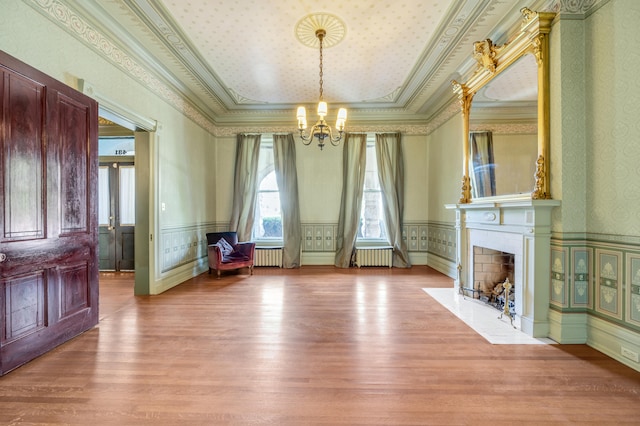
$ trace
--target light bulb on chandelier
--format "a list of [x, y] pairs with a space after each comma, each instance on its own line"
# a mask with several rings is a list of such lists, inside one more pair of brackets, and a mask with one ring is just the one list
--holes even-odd
[[343, 138], [347, 115], [347, 111], [344, 107], [339, 109], [335, 127], [338, 134], [334, 136], [331, 127], [324, 121], [328, 111], [327, 103], [323, 99], [323, 41], [327, 31], [321, 28], [314, 32], [319, 41], [320, 51], [320, 69], [319, 76], [320, 94], [317, 112], [319, 119], [311, 128], [307, 134], [306, 108], [302, 106], [298, 107], [297, 111], [298, 129], [300, 133], [300, 137], [304, 145], [308, 145], [312, 142], [314, 138], [317, 138], [319, 147], [322, 150], [325, 144], [325, 139], [328, 139], [332, 145], [338, 146], [341, 139]]

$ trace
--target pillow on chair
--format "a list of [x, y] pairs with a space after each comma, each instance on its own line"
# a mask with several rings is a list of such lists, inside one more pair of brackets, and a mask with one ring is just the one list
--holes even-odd
[[219, 248], [223, 256], [227, 256], [231, 254], [234, 250], [234, 247], [228, 242], [223, 238], [220, 238], [220, 239], [216, 244]]

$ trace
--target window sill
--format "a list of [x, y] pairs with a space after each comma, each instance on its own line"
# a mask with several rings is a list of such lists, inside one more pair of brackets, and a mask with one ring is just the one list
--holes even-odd
[[356, 248], [365, 248], [386, 247], [391, 247], [390, 243], [389, 242], [385, 240], [375, 239], [360, 239], [356, 241]]

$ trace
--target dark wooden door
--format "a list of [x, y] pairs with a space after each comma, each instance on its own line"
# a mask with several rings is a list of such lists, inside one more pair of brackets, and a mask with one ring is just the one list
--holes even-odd
[[97, 209], [97, 105], [95, 101], [0, 51], [0, 244], [0, 375], [10, 371], [97, 324], [98, 320]]
[[118, 162], [101, 162], [99, 166], [99, 203], [105, 203], [99, 206], [98, 222], [99, 226], [99, 269], [105, 271], [134, 271], [135, 203], [135, 170], [133, 162]]

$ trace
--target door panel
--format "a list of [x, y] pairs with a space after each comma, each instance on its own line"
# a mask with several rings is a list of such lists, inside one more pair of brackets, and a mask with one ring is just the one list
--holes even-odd
[[97, 324], [98, 318], [97, 209], [97, 102], [0, 51], [0, 200], [0, 327], [0, 376]]
[[90, 195], [87, 190], [91, 172], [89, 166], [91, 160], [86, 149], [87, 118], [86, 106], [58, 93], [57, 105], [58, 113], [54, 115], [55, 124], [60, 129], [58, 141], [59, 145], [58, 153], [60, 157], [60, 194], [61, 222], [61, 236], [74, 236], [88, 233], [89, 215], [89, 205]]
[[0, 218], [4, 224], [1, 237], [2, 242], [16, 241], [25, 239], [44, 238], [43, 174], [43, 158], [44, 154], [43, 125], [42, 120], [34, 119], [25, 120], [25, 117], [43, 117], [45, 109], [44, 98], [44, 86], [19, 75], [3, 72], [0, 82], [0, 91], [2, 102], [0, 109], [5, 134], [2, 145], [2, 169], [1, 186], [3, 194], [2, 211]]
[[34, 271], [36, 272], [24, 276], [5, 281], [3, 285], [5, 305], [5, 312], [6, 324], [4, 328], [5, 333], [2, 337], [2, 343], [5, 344], [30, 334], [36, 332], [45, 327], [45, 295], [46, 291], [45, 282], [45, 278], [42, 271]]

